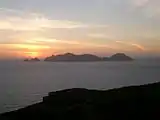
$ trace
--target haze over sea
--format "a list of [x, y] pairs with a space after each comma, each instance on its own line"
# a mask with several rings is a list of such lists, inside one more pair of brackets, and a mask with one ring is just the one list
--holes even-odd
[[36, 103], [42, 100], [42, 97], [48, 94], [48, 92], [69, 88], [78, 88], [101, 89], [107, 89], [120, 87], [125, 86], [144, 84], [156, 82], [160, 81], [160, 61], [143, 61], [138, 60], [131, 62], [77, 62], [69, 63], [57, 62], [59, 63], [51, 62], [32, 62], [34, 63], [17, 61], [7, 62], [0, 62], [0, 113], [17, 109], [31, 104]]

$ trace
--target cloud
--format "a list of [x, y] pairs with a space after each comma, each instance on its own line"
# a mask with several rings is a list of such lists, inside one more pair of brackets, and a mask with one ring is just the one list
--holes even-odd
[[133, 5], [135, 10], [137, 10], [142, 13], [144, 13], [142, 14], [149, 18], [158, 18], [159, 20], [160, 16], [160, 6], [159, 8], [160, 4], [160, 0], [130, 0], [132, 5]]
[[126, 42], [122, 41], [116, 41], [116, 43], [118, 43], [131, 46], [135, 47], [142, 51], [145, 51], [147, 49], [145, 47], [139, 44], [135, 43]]
[[[57, 48], [62, 48], [63, 46], [68, 47], [66, 46], [73, 47], [77, 47], [92, 48], [97, 48], [112, 49], [117, 50], [117, 48], [113, 45], [102, 44], [98, 43], [99, 44], [95, 43], [88, 42], [82, 41], [74, 41], [76, 40], [72, 41], [62, 40], [49, 38], [45, 38], [41, 37], [43, 38], [35, 38], [28, 40], [27, 39], [25, 43], [27, 44], [31, 44], [29, 43], [33, 44], [46, 45], [50, 47], [50, 48], [59, 47]], [[26, 45], [25, 47], [27, 47]]]
[[33, 38], [29, 40], [26, 40], [26, 43], [41, 44], [50, 44], [51, 46], [52, 43], [65, 44], [69, 44], [76, 45], [81, 44], [77, 41], [73, 41], [61, 40], [53, 39], [49, 38], [45, 38], [41, 37], [42, 38]]
[[109, 40], [114, 40], [119, 38], [120, 37], [119, 33], [118, 33], [115, 31], [110, 29], [109, 31], [106, 31], [106, 33], [92, 33], [88, 34], [88, 37], [96, 39], [100, 39], [98, 40], [102, 39]]
[[88, 24], [86, 24], [81, 22], [66, 20], [58, 20], [50, 19], [41, 14], [37, 13], [29, 13], [16, 10], [3, 8], [0, 8], [0, 14], [1, 12], [0, 19], [0, 29], [5, 30], [7, 29], [12, 30], [27, 31], [32, 30], [30, 31], [43, 30], [45, 28], [64, 28], [68, 29], [77, 28], [104, 28], [108, 26], [104, 25]]
[[141, 45], [137, 44], [131, 44], [131, 45], [136, 47], [143, 51], [147, 50]]
[[26, 31], [43, 30], [45, 28], [69, 28], [67, 29], [72, 28], [77, 28], [86, 27], [86, 25], [76, 22], [69, 21], [63, 20], [50, 20], [46, 18], [40, 18], [36, 17], [28, 18], [30, 17], [26, 18], [16, 17], [18, 16], [14, 17], [7, 17], [3, 19], [0, 19], [0, 29], [7, 30], [5, 29], [13, 30]]
[[88, 35], [89, 37], [96, 38], [108, 38], [108, 36], [104, 34], [100, 33], [92, 33]]
[[9, 29], [14, 30], [27, 31], [32, 30], [30, 31], [37, 30], [43, 30], [43, 28], [74, 28], [85, 27], [87, 26], [82, 23], [73, 21], [63, 20], [53, 20], [43, 16], [43, 15], [35, 13], [27, 13], [16, 10], [8, 9], [4, 8], [0, 8], [0, 14], [1, 12], [0, 21], [0, 29], [4, 29], [2, 30]]
[[146, 5], [150, 0], [133, 0], [131, 1], [134, 6], [138, 7], [142, 7]]

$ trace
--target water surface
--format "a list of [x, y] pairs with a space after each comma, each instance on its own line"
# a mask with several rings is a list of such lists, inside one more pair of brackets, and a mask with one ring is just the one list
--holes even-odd
[[63, 63], [41, 62], [30, 63], [28, 62], [15, 61], [13, 62], [0, 62], [0, 113], [3, 112], [9, 111], [23, 107], [41, 101], [43, 96], [47, 95], [48, 92], [69, 88], [79, 88], [102, 89], [107, 89], [120, 87], [124, 86], [135, 85], [150, 83], [160, 81], [160, 62], [154, 61], [149, 61], [119, 62], [102, 62], [70, 63]]

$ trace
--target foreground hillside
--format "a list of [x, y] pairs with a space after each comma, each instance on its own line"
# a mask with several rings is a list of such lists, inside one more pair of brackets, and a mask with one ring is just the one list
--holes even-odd
[[6, 119], [9, 120], [15, 119], [15, 120], [19, 119], [23, 120], [24, 119], [32, 119], [39, 120], [37, 119], [51, 120], [49, 119], [58, 120], [67, 120], [65, 119], [72, 120], [118, 120], [116, 119], [123, 120], [125, 119], [130, 120], [143, 120], [147, 119], [154, 120], [159, 120], [160, 118], [160, 83], [154, 83], [156, 84], [151, 84], [147, 85], [132, 87], [128, 87], [117, 89], [110, 90], [106, 91], [102, 91], [82, 89], [71, 89], [54, 92], [49, 93], [49, 95], [43, 98], [43, 102], [15, 111], [7, 113], [1, 114], [0, 116], [0, 120]]

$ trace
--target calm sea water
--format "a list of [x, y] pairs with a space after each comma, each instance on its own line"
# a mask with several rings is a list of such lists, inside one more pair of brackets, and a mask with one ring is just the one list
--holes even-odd
[[79, 88], [102, 89], [107, 89], [120, 87], [124, 86], [135, 85], [150, 83], [160, 81], [160, 62], [153, 61], [149, 61], [119, 62], [101, 62], [79, 63], [59, 63], [41, 62], [33, 63], [21, 62], [15, 61], [17, 62], [0, 62], [0, 113], [17, 109], [41, 101], [43, 96], [47, 95], [49, 92], [69, 88]]

